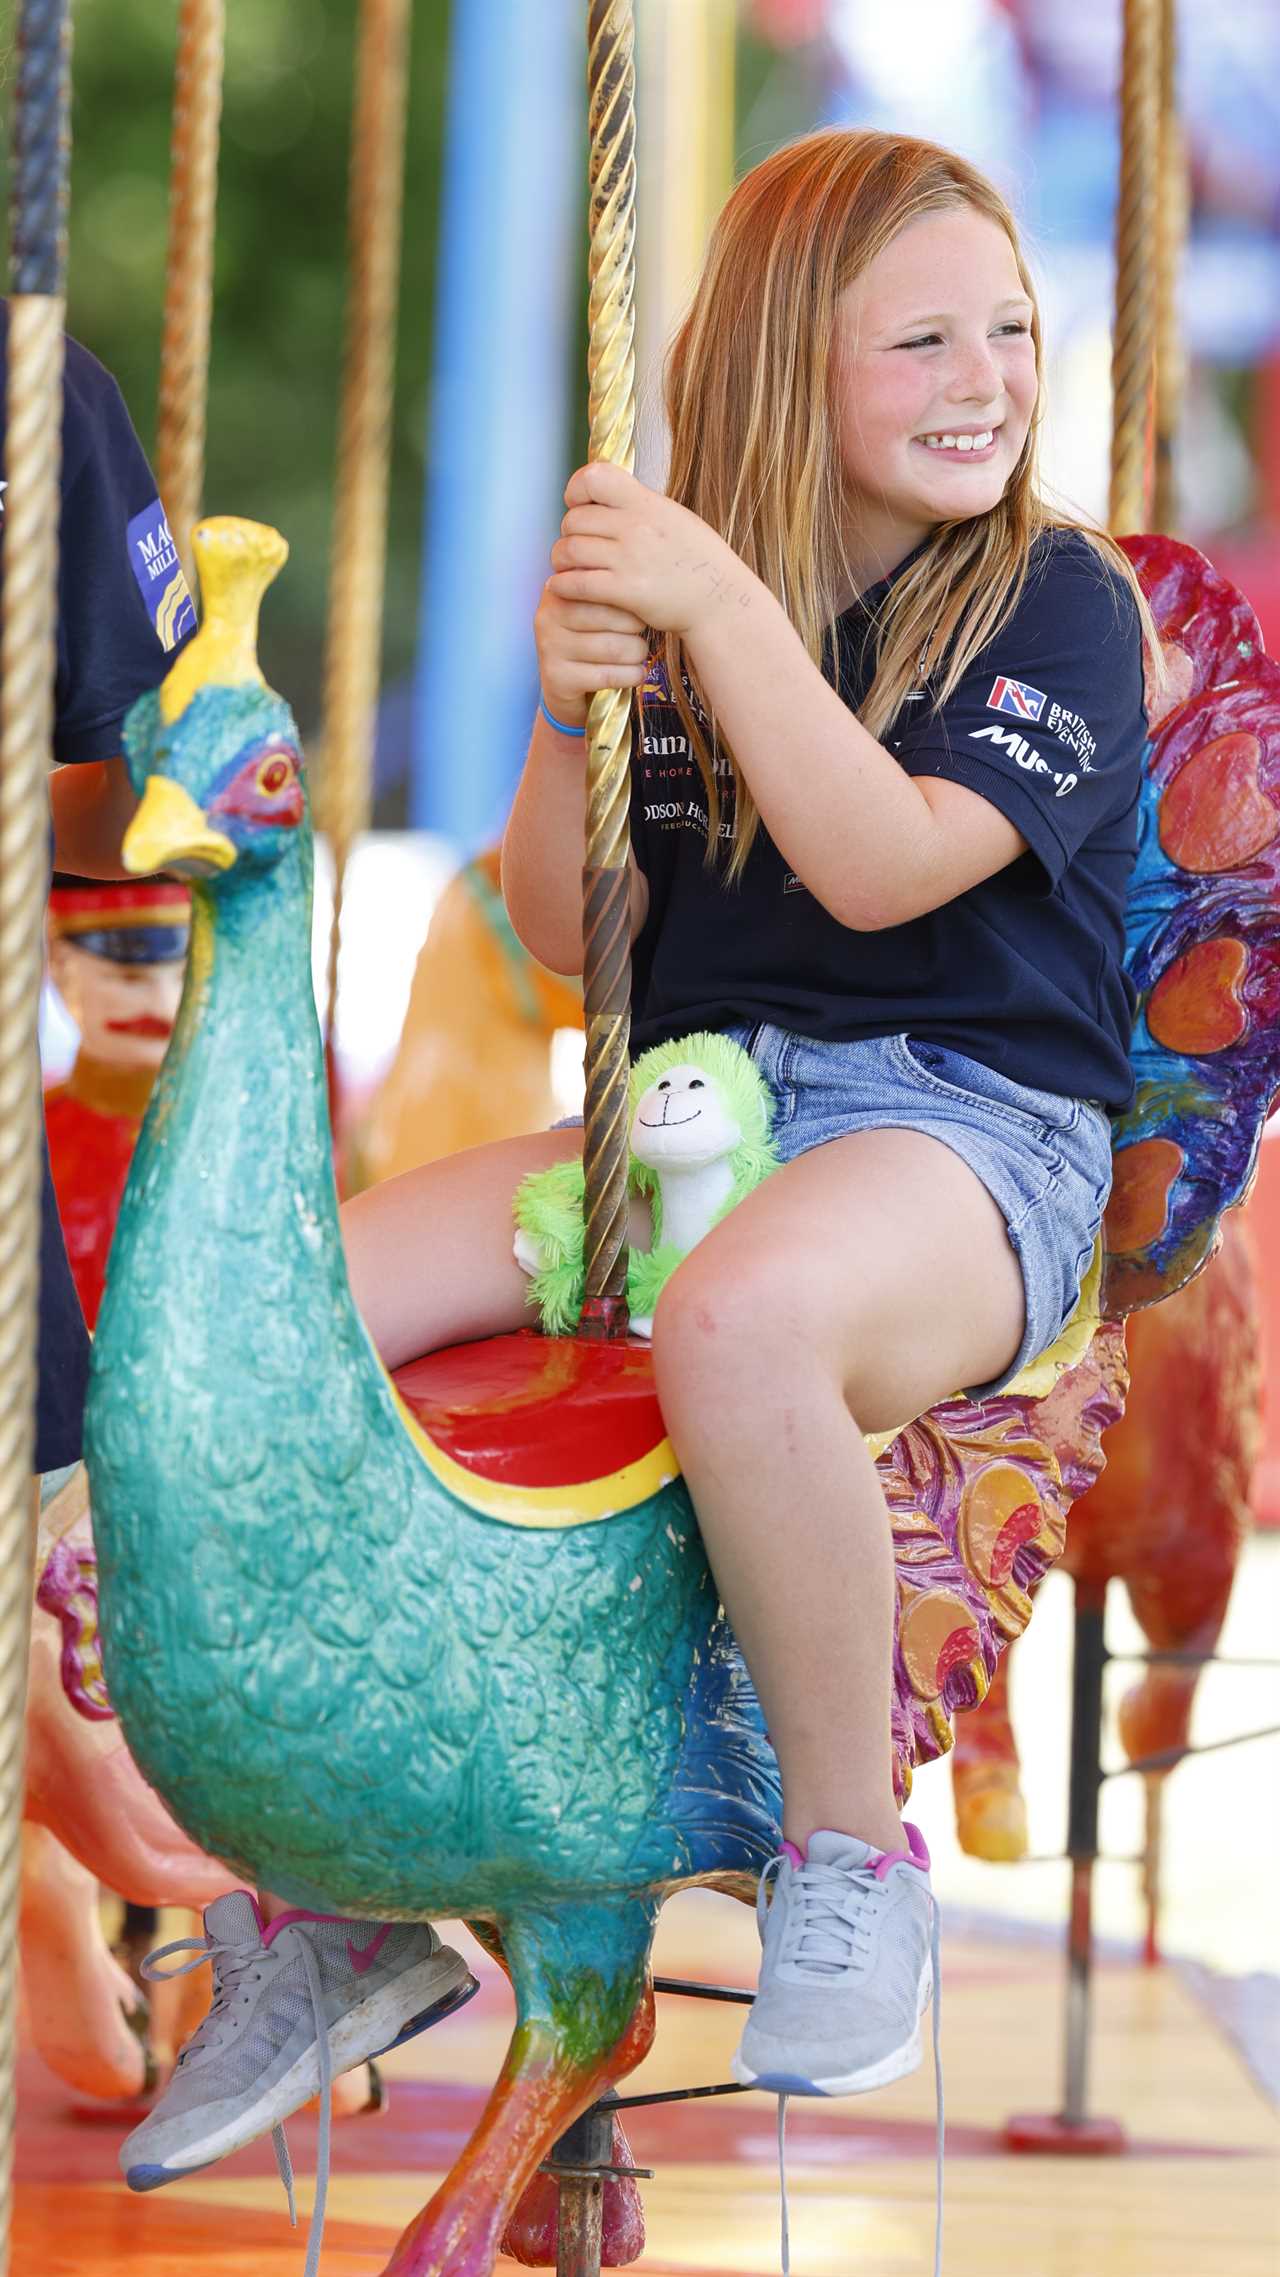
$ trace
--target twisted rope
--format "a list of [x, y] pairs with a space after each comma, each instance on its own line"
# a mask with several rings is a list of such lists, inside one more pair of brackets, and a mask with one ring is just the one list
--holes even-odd
[[0, 651], [0, 2277], [9, 2267], [16, 2024], [16, 1951], [21, 1855], [25, 1705], [31, 1610], [35, 1375], [40, 1175], [37, 1016], [47, 864], [46, 778], [52, 755], [59, 516], [70, 25], [66, 0], [21, 0], [13, 126], [10, 309], [3, 532], [4, 601]]
[[1179, 515], [1175, 450], [1185, 391], [1186, 368], [1178, 310], [1179, 276], [1189, 217], [1189, 186], [1186, 148], [1177, 97], [1176, 0], [1161, 0], [1160, 141], [1156, 248], [1154, 496], [1151, 527], [1166, 534], [1175, 532]]
[[328, 835], [334, 859], [334, 891], [326, 983], [326, 1035], [334, 1037], [346, 866], [355, 837], [369, 824], [374, 726], [380, 666], [397, 285], [400, 253], [410, 0], [362, 0], [349, 187], [350, 274], [326, 646], [322, 756], [316, 791], [317, 825]]
[[159, 388], [156, 473], [168, 523], [189, 585], [195, 590], [191, 532], [202, 510], [224, 42], [224, 0], [181, 0], [176, 60], [171, 155], [168, 256]]
[[[604, 691], [593, 697], [588, 716], [587, 803], [584, 917], [586, 1302], [581, 1326], [587, 1335], [625, 1333], [627, 1114], [630, 972], [629, 811], [631, 700], [628, 691]], [[635, 417], [634, 301], [635, 283], [635, 111], [634, 30], [631, 0], [590, 0], [588, 15], [588, 77], [590, 145], [589, 351], [590, 457], [632, 466]]]
[[1160, 133], [1160, 0], [1125, 0], [1122, 73], [1120, 178], [1116, 226], [1116, 274], [1112, 361], [1113, 412], [1109, 525], [1117, 533], [1133, 533], [1146, 527], [1152, 386], [1155, 345], [1155, 265]]

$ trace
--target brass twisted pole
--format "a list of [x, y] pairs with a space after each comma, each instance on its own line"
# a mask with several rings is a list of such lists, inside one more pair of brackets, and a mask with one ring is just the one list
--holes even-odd
[[31, 1607], [32, 1515], [40, 1170], [37, 1017], [47, 865], [47, 778], [53, 746], [60, 479], [70, 27], [68, 0], [20, 0], [13, 114], [9, 338], [3, 531], [3, 628], [0, 637], [0, 2277], [8, 2273], [16, 2054], [16, 1966], [26, 1689]]
[[335, 865], [327, 973], [325, 1033], [332, 1044], [335, 1029], [345, 872], [352, 846], [370, 814], [374, 724], [380, 668], [397, 287], [400, 253], [410, 0], [363, 0], [360, 17], [349, 191], [350, 276], [326, 640], [322, 742], [316, 794], [317, 824], [328, 836]]
[[1112, 360], [1112, 434], [1109, 526], [1117, 533], [1136, 532], [1146, 525], [1149, 482], [1149, 450], [1155, 335], [1155, 273], [1160, 134], [1160, 0], [1125, 0], [1122, 67], [1120, 177], [1116, 224], [1116, 273]]
[[181, 0], [176, 58], [171, 153], [168, 255], [159, 387], [156, 474], [166, 516], [190, 588], [196, 592], [190, 536], [202, 508], [224, 42], [224, 0]]
[[[594, 695], [589, 709], [584, 917], [586, 1297], [582, 1317], [583, 1334], [618, 1335], [626, 1330], [628, 1061], [630, 1017], [629, 769], [631, 745], [630, 694], [623, 689]], [[634, 453], [635, 403], [634, 315], [636, 218], [634, 23], [631, 0], [588, 0], [588, 71], [590, 147], [589, 348], [590, 457], [632, 467]]]
[[1157, 531], [1173, 533], [1179, 518], [1176, 447], [1184, 397], [1186, 368], [1178, 310], [1179, 276], [1189, 217], [1189, 187], [1186, 146], [1178, 105], [1176, 0], [1162, 0], [1160, 98], [1160, 138], [1156, 264], [1154, 449], [1154, 491], [1152, 526]]

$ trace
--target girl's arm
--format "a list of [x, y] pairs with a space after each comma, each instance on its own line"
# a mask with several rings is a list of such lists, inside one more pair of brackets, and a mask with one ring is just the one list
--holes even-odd
[[991, 803], [962, 785], [906, 774], [889, 751], [869, 735], [814, 665], [774, 596], [703, 521], [615, 466], [595, 463], [574, 475], [565, 494], [570, 501], [549, 587], [567, 602], [627, 607], [656, 627], [681, 633], [711, 712], [738, 760], [771, 838], [803, 883], [839, 921], [856, 930], [879, 930], [935, 909], [1000, 870], [1027, 849], [1021, 833]]
[[[504, 899], [516, 933], [530, 953], [554, 971], [575, 975], [583, 970], [582, 907], [585, 851], [586, 737], [552, 727], [540, 709], [503, 841], [501, 870]], [[622, 609], [565, 602], [547, 583], [534, 621], [541, 685], [547, 711], [570, 730], [585, 726], [590, 695], [601, 687], [635, 687], [643, 681], [648, 653], [643, 622]], [[648, 904], [647, 884], [631, 863], [631, 924], [633, 938], [643, 924]]]
[[831, 914], [853, 930], [870, 931], [896, 925], [941, 906], [1000, 870], [1026, 851], [1026, 841], [1008, 818], [975, 791], [937, 777], [913, 777], [870, 735], [812, 662], [774, 596], [732, 555], [731, 566], [684, 636], [701, 689], [750, 786], [766, 829], [786, 861]]
[[53, 825], [56, 867], [77, 876], [122, 879], [126, 876], [121, 857], [121, 842], [138, 804], [123, 757], [57, 767], [48, 780]]

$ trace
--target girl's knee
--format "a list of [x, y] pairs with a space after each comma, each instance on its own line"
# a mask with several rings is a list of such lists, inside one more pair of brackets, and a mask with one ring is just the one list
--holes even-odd
[[653, 1332], [654, 1363], [660, 1394], [665, 1399], [719, 1382], [737, 1384], [752, 1372], [752, 1361], [769, 1349], [770, 1321], [776, 1322], [782, 1295], [766, 1259], [757, 1267], [739, 1260], [730, 1272], [695, 1254], [684, 1261], [663, 1289], [655, 1312]]

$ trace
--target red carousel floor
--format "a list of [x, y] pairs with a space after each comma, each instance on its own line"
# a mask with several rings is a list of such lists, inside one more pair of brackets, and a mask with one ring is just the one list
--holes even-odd
[[[1107, 1963], [1098, 1978], [1093, 2104], [1126, 2120], [1133, 2143], [1128, 2155], [1093, 2161], [1010, 2157], [1001, 2147], [1000, 2124], [1009, 2112], [1054, 2105], [1061, 2033], [1061, 1965], [1052, 1945], [993, 1926], [988, 1933], [946, 1939], [944, 2033], [950, 2125], [945, 2269], [957, 2277], [1274, 2277], [1280, 2262], [1276, 2113], [1231, 2045], [1174, 1972]], [[269, 2146], [260, 2144], [187, 2184], [135, 2199], [116, 2177], [117, 2115], [80, 2116], [36, 2057], [21, 2061], [13, 2272], [27, 2277], [300, 2277], [305, 2244], [288, 2226]], [[337, 2126], [323, 2277], [376, 2277], [399, 2230], [426, 2199], [472, 2123], [509, 2032], [507, 1989], [458, 1931], [483, 1982], [482, 1993], [462, 2014], [391, 2058], [389, 2110]], [[929, 2069], [870, 2100], [793, 2108], [789, 2154], [795, 2277], [926, 2277], [933, 2264], [933, 2082]], [[635, 2113], [630, 2134], [638, 2162], [658, 2169], [647, 2189], [647, 2277], [768, 2277], [779, 2268], [774, 2106], [767, 2098], [746, 2096]], [[663, 1971], [748, 1982], [754, 1962], [754, 1922], [731, 1902], [694, 1892], [667, 1909], [658, 1958]], [[733, 2010], [666, 1998], [656, 2049], [636, 2081], [659, 2087], [722, 2080], [735, 2029]], [[303, 2176], [314, 2164], [315, 2122], [291, 2122], [293, 2156]]]

